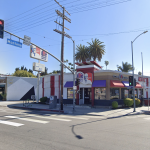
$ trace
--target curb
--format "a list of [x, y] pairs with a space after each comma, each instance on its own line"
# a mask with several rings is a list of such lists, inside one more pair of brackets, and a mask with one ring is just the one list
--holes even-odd
[[47, 109], [33, 108], [24, 107], [12, 106], [8, 106], [6, 107], [12, 108], [25, 109], [33, 110], [44, 111], [57, 112], [64, 113], [64, 111], [62, 110], [55, 110]]

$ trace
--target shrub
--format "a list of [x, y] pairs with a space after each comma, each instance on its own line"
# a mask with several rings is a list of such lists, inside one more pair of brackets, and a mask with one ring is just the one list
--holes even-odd
[[135, 103], [137, 107], [141, 102], [140, 99], [136, 98], [135, 99]]
[[1, 100], [6, 100], [6, 93], [0, 95], [4, 98]]
[[118, 108], [118, 102], [117, 101], [113, 101], [112, 104], [113, 109], [114, 108]]
[[125, 106], [131, 107], [133, 104], [133, 99], [127, 98], [126, 98], [122, 101], [124, 101]]
[[45, 103], [47, 101], [47, 97], [42, 97], [41, 99], [40, 97], [40, 102], [43, 103]]

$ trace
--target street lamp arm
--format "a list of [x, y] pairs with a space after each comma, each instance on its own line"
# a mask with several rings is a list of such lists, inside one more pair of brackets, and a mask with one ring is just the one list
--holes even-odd
[[137, 36], [132, 42], [133, 43], [137, 38], [143, 34], [147, 33], [149, 31], [144, 31], [144, 32]]

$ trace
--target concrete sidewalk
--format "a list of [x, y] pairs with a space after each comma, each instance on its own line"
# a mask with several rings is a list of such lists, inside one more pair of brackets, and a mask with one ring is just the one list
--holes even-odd
[[73, 105], [65, 105], [63, 106], [63, 110], [60, 111], [59, 108], [60, 108], [58, 104], [57, 103], [57, 107], [54, 109], [49, 109], [49, 105], [44, 104], [40, 104], [32, 103], [30, 101], [29, 105], [24, 106], [23, 103], [23, 101], [0, 101], [0, 107], [6, 107], [20, 109], [27, 109], [32, 110], [47, 111], [57, 113], [62, 113], [76, 115], [88, 115], [99, 116], [112, 117], [116, 117], [130, 115], [146, 114], [150, 114], [150, 111], [148, 111], [148, 107], [146, 106], [136, 108], [136, 112], [133, 112], [133, 108], [116, 109], [106, 108], [92, 108], [89, 106], [84, 106], [86, 105], [81, 106], [77, 105], [75, 107], [75, 111], [73, 111]]

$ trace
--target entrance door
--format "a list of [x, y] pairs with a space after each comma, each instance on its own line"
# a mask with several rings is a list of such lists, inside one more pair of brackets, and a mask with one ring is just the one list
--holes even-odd
[[91, 104], [91, 100], [90, 102], [91, 96], [91, 88], [84, 88], [84, 104]]
[[80, 88], [79, 103], [79, 105], [85, 104], [84, 103], [84, 98], [83, 97], [84, 93], [82, 92], [84, 92], [83, 88]]

